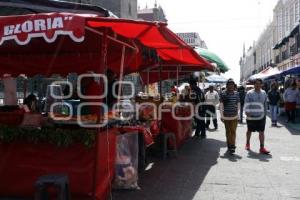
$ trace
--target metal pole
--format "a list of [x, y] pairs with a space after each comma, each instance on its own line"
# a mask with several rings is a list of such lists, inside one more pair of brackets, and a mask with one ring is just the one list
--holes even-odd
[[120, 98], [122, 90], [122, 83], [123, 79], [124, 67], [125, 56], [126, 50], [125, 45], [123, 45], [122, 50], [121, 62], [120, 71], [119, 83], [118, 94], [118, 103], [120, 100]]
[[24, 85], [23, 92], [23, 100], [25, 100], [27, 93], [28, 79], [24, 77], [23, 84]]
[[177, 79], [177, 88], [179, 85], [179, 66], [177, 66], [177, 75], [176, 73]]
[[[99, 157], [99, 139], [100, 127], [99, 129], [98, 127], [95, 142], [96, 140], [95, 149], [96, 147], [95, 154], [95, 158], [96, 158], [94, 162], [94, 170], [93, 175], [94, 173], [93, 180], [93, 188], [92, 193], [94, 200], [96, 197], [96, 187], [98, 184], [99, 180], [97, 179], [98, 177], [98, 171], [99, 163], [97, 158]], [[104, 29], [102, 38], [101, 39], [101, 45], [100, 60], [101, 58], [100, 67], [100, 71], [99, 71], [102, 75], [107, 69], [106, 61], [107, 55], [107, 29]], [[97, 117], [97, 123], [101, 122], [100, 121], [100, 112], [99, 115]], [[108, 133], [108, 127], [107, 129], [107, 135]], [[106, 86], [104, 85], [104, 87], [108, 87]], [[107, 136], [108, 138], [108, 135]]]
[[162, 68], [159, 64], [159, 90], [160, 98], [162, 98], [162, 83], [161, 76]]
[[147, 69], [147, 82], [146, 93], [149, 94], [149, 69]]

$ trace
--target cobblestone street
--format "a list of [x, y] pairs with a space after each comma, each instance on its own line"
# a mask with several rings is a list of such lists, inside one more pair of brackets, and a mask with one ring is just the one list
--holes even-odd
[[237, 131], [237, 150], [235, 156], [226, 155], [226, 149], [224, 125], [219, 122], [219, 131], [208, 132], [208, 138], [203, 140], [192, 138], [179, 150], [178, 158], [170, 158], [164, 161], [157, 159], [150, 163], [146, 171], [141, 175], [139, 183], [141, 190], [135, 191], [113, 191], [113, 200], [203, 200], [223, 200], [235, 199], [244, 200], [256, 200], [260, 199], [273, 200], [277, 200], [300, 199], [300, 133], [297, 129], [287, 128], [281, 124], [279, 128], [272, 127], [268, 118], [266, 128], [266, 147], [271, 150], [271, 155], [264, 155], [258, 154], [259, 146], [258, 133], [254, 133], [252, 137], [251, 146], [252, 151], [249, 152], [244, 149], [245, 142], [246, 124], [239, 124]]

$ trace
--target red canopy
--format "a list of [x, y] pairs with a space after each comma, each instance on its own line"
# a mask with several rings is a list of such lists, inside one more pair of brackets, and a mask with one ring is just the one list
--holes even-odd
[[[124, 72], [129, 73], [138, 71], [155, 64], [155, 60], [145, 52], [149, 52], [152, 49], [156, 50], [162, 60], [161, 63], [166, 65], [175, 64], [194, 66], [209, 69], [213, 67], [194, 52], [192, 48], [187, 45], [166, 27], [166, 24], [140, 21], [95, 17], [65, 13], [50, 13], [46, 14], [41, 14], [5, 17], [0, 17], [0, 74], [11, 74], [15, 76], [22, 74], [32, 75], [39, 74], [47, 75], [56, 74], [66, 74], [70, 72], [83, 73], [89, 71], [93, 71], [99, 73], [103, 71], [103, 62], [104, 56], [107, 60], [106, 65], [118, 74], [120, 70], [123, 46], [126, 46], [124, 65]], [[141, 50], [146, 47], [146, 51]]]
[[[161, 60], [161, 66], [165, 67], [169, 67], [173, 65], [181, 65], [182, 68], [187, 67], [187, 70], [198, 71], [204, 69], [213, 70], [214, 67], [208, 62], [197, 54], [193, 49], [177, 36], [177, 35], [167, 28], [167, 24], [157, 22], [135, 21], [123, 19], [116, 19], [106, 18], [100, 21], [94, 18], [89, 20], [88, 21], [88, 25], [95, 28], [100, 27], [106, 27], [111, 28], [114, 32], [127, 38], [135, 39], [139, 41], [145, 46], [156, 50]], [[145, 64], [137, 67], [139, 68], [135, 70], [138, 71], [145, 69], [150, 66]]]

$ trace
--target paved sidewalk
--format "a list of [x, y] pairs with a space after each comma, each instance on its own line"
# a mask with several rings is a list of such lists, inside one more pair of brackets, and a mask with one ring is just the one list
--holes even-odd
[[232, 200], [236, 199], [247, 200], [257, 200], [261, 199], [272, 200], [290, 200], [300, 199], [300, 136], [299, 131], [292, 129], [289, 130], [283, 126], [279, 128], [271, 128], [269, 118], [266, 127], [266, 147], [270, 149], [272, 154], [268, 156], [258, 154], [259, 145], [257, 132], [253, 134], [252, 142], [251, 146], [253, 151], [249, 152], [244, 150], [246, 124], [239, 125], [237, 132], [237, 152], [235, 156], [229, 156], [225, 154], [226, 148], [224, 128], [223, 124], [219, 122], [219, 130], [215, 132], [208, 132], [208, 138], [204, 140], [194, 139], [189, 140], [179, 152], [178, 158], [168, 159], [164, 161], [160, 160], [154, 160], [149, 166], [147, 170], [141, 175], [139, 183], [141, 190], [135, 191], [113, 191], [112, 200], [203, 200]]

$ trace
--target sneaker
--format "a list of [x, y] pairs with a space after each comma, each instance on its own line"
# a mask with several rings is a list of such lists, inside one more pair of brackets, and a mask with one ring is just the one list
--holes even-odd
[[269, 152], [266, 148], [260, 148], [260, 153], [263, 154], [270, 154], [270, 150]]
[[235, 153], [235, 149], [234, 148], [230, 148], [229, 151], [229, 153], [233, 155]]
[[245, 146], [245, 150], [250, 151], [250, 144], [246, 144]]

